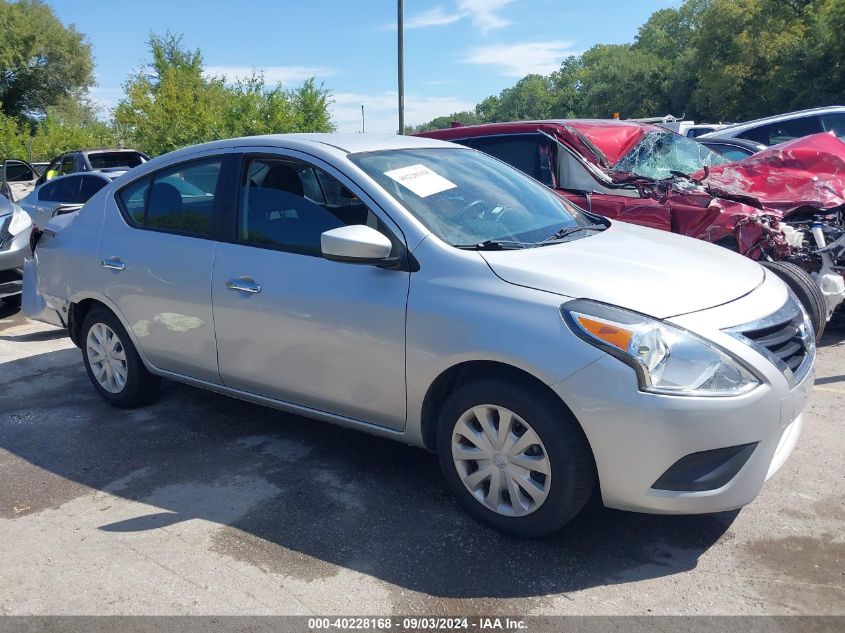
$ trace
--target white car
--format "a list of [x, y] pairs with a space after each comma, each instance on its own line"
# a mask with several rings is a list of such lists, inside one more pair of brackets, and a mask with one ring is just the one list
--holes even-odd
[[69, 328], [95, 390], [114, 406], [138, 406], [154, 398], [161, 377], [435, 450], [448, 485], [469, 512], [496, 529], [536, 537], [556, 530], [578, 513], [596, 489], [607, 507], [658, 513], [705, 513], [737, 508], [750, 502], [795, 447], [814, 377], [815, 337], [805, 312], [783, 282], [751, 260], [702, 241], [606, 219], [582, 211], [520, 171], [473, 149], [425, 137], [309, 134], [231, 139], [183, 149], [141, 165], [97, 193], [74, 218], [59, 215], [48, 223], [25, 270], [24, 308], [30, 317]]

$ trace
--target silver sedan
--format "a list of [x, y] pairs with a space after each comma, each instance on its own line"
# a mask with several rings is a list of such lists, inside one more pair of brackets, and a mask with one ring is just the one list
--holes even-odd
[[524, 536], [538, 536], [557, 530], [581, 510], [595, 490], [608, 507], [658, 513], [702, 513], [737, 508], [751, 501], [796, 445], [813, 379], [814, 337], [806, 315], [785, 285], [754, 262], [701, 241], [603, 219], [572, 206], [532, 179], [490, 156], [445, 142], [414, 137], [310, 134], [233, 139], [192, 147], [151, 160], [97, 193], [74, 218], [58, 217], [48, 223], [24, 272], [24, 309], [32, 317], [65, 327], [78, 347], [94, 388], [114, 406], [134, 407], [154, 399], [162, 377], [435, 450], [449, 486], [472, 515], [495, 528]]
[[19, 201], [19, 205], [29, 214], [35, 226], [42, 228], [55, 216], [78, 211], [85, 202], [114, 179], [125, 173], [124, 171], [76, 173], [58, 177], [45, 182], [35, 187], [32, 192]]

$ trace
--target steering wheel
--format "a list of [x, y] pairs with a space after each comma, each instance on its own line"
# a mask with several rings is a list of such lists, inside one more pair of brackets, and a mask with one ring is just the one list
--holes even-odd
[[459, 213], [459, 218], [462, 220], [483, 215], [484, 211], [483, 206], [489, 204], [486, 200], [478, 199], [468, 205], [464, 210]]

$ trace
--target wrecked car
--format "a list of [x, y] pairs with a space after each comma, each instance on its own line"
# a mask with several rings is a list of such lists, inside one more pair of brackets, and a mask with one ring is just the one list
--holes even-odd
[[681, 234], [715, 243], [760, 262], [787, 282], [809, 312], [818, 337], [845, 296], [845, 224], [845, 144], [829, 134], [818, 134], [768, 149], [741, 161], [731, 162], [697, 142], [652, 124], [613, 120], [550, 120], [463, 126], [423, 133], [419, 135], [460, 143], [488, 153], [528, 173], [584, 209], [612, 218]]

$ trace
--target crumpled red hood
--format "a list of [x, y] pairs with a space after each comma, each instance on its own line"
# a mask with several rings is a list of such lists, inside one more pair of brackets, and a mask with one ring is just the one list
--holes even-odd
[[[711, 194], [717, 197], [755, 201], [766, 210], [779, 212], [784, 215], [795, 209], [808, 206], [820, 209], [828, 209], [845, 204], [845, 144], [830, 133], [819, 133], [774, 146], [743, 160], [709, 168], [709, 177], [703, 182]], [[697, 179], [705, 177], [701, 170], [692, 176]]]

